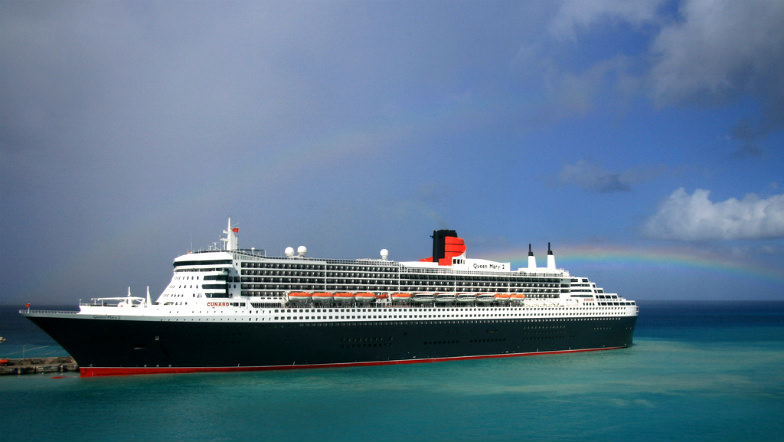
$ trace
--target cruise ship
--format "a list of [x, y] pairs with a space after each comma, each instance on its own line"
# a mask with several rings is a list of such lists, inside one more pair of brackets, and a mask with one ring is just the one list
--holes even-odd
[[631, 346], [638, 312], [636, 302], [605, 291], [588, 279], [558, 268], [549, 243], [545, 267], [539, 267], [530, 245], [527, 266], [512, 270], [511, 263], [467, 258], [465, 242], [452, 230], [434, 230], [432, 237], [432, 256], [418, 261], [392, 261], [386, 248], [373, 259], [332, 259], [309, 257], [305, 246], [285, 248], [284, 256], [268, 256], [264, 250], [238, 248], [238, 230], [229, 219], [220, 248], [184, 254], [174, 259], [172, 281], [154, 301], [147, 288], [146, 296], [127, 296], [95, 298], [79, 304], [78, 311], [19, 310], [55, 340], [78, 362], [81, 376], [316, 368], [430, 362], [620, 349]]

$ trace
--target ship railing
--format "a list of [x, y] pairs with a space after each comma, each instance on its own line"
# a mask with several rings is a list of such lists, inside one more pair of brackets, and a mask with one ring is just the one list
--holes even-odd
[[68, 315], [75, 315], [80, 312], [73, 310], [60, 310], [38, 309], [30, 309], [24, 308], [26, 309], [19, 309], [19, 313], [49, 314]]
[[[344, 259], [311, 257], [295, 255], [290, 257], [286, 256], [269, 256], [263, 255], [266, 259], [277, 261], [290, 261], [297, 260], [310, 261], [311, 264], [326, 265], [336, 265], [334, 264], [347, 265], [380, 266], [389, 269], [395, 269], [399, 267], [399, 263], [394, 261], [372, 258]], [[234, 251], [241, 254], [243, 253], [240, 252], [247, 251], [243, 249], [243, 251]], [[257, 254], [252, 254], [253, 256], [262, 256]], [[251, 254], [245, 253], [247, 255], [251, 255]]]
[[233, 251], [234, 252], [239, 255], [250, 257], [267, 257], [266, 250], [264, 249], [238, 249]]

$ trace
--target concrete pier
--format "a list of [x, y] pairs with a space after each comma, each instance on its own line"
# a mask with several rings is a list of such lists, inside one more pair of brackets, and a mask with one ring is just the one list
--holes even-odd
[[0, 359], [0, 375], [14, 375], [44, 373], [58, 373], [78, 371], [78, 366], [72, 357], [67, 356], [65, 357], [22, 358], [16, 359]]

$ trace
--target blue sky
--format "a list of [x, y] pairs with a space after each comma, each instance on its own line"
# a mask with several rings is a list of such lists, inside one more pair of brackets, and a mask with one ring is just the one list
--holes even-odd
[[560, 266], [632, 299], [784, 299], [784, 27], [784, 3], [777, 1], [596, 1], [198, 2], [0, 2], [0, 226], [4, 233], [0, 269], [2, 303], [72, 304], [81, 298], [124, 295], [127, 287], [159, 294], [169, 280], [174, 256], [215, 242], [229, 215], [240, 228], [240, 246], [262, 248], [277, 256], [288, 246], [308, 245], [311, 257], [376, 257], [382, 247], [390, 250], [390, 259], [411, 260], [429, 256], [432, 229], [453, 228], [466, 240], [469, 256], [512, 261], [523, 267], [529, 242], [543, 265], [547, 242], [552, 242]]

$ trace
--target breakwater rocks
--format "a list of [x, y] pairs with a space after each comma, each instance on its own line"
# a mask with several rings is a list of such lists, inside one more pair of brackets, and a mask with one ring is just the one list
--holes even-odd
[[57, 373], [78, 371], [78, 366], [73, 358], [69, 357], [45, 357], [43, 358], [5, 359], [0, 359], [0, 375], [14, 375], [44, 373]]

